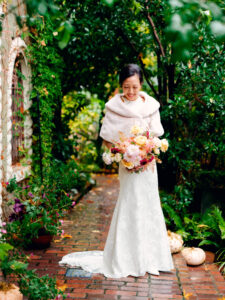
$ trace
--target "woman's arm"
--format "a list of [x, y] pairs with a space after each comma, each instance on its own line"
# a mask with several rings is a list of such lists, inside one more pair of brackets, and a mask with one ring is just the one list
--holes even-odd
[[150, 126], [150, 133], [153, 133], [154, 136], [158, 137], [163, 135], [164, 133], [164, 129], [161, 122], [160, 113], [158, 109], [157, 111], [156, 111], [151, 115]]

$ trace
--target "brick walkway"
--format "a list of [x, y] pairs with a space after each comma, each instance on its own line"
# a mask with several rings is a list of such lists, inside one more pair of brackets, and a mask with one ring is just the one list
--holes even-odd
[[72, 238], [53, 242], [51, 247], [45, 250], [34, 250], [30, 264], [30, 268], [37, 269], [38, 273], [42, 275], [47, 274], [51, 276], [56, 275], [60, 284], [67, 286], [66, 292], [70, 293], [66, 299], [105, 299], [109, 300], [116, 299], [146, 300], [169, 299], [197, 299], [201, 300], [206, 299], [225, 300], [225, 282], [219, 271], [215, 264], [210, 261], [211, 257], [208, 252], [206, 264], [196, 267], [188, 267], [180, 254], [173, 255], [176, 270], [172, 273], [160, 273], [160, 276], [152, 276], [147, 273], [142, 277], [135, 277], [129, 276], [125, 278], [117, 279], [107, 278], [100, 274], [95, 274], [88, 278], [82, 277], [71, 278], [66, 276], [66, 268], [58, 267], [58, 262], [65, 254], [76, 251], [95, 250], [103, 250], [118, 193], [118, 181], [116, 176], [108, 175], [106, 176], [96, 176], [97, 182], [97, 186], [88, 193], [83, 198], [72, 210], [64, 222], [63, 227], [66, 234], [72, 235]]

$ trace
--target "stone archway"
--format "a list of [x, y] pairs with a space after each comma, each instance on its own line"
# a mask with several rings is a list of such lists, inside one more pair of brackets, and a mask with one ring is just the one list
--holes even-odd
[[[16, 176], [17, 181], [23, 180], [26, 176], [30, 174], [30, 168], [32, 149], [31, 147], [32, 143], [32, 121], [28, 111], [31, 104], [30, 98], [31, 84], [31, 71], [25, 55], [26, 43], [19, 37], [12, 40], [8, 54], [7, 64], [7, 68], [4, 73], [4, 85], [5, 85], [2, 96], [2, 165], [1, 169], [2, 173], [2, 181], [5, 182]], [[12, 157], [12, 144], [13, 140], [12, 135], [13, 126], [12, 128], [13, 117], [12, 113], [13, 109], [12, 105], [13, 103], [13, 96], [15, 96], [15, 81], [14, 83], [15, 72], [18, 62], [18, 57], [20, 57], [19, 66], [20, 64], [20, 72], [22, 75], [20, 82], [23, 88], [23, 111], [26, 112], [25, 117], [23, 120], [23, 136], [24, 148], [27, 150], [28, 158], [25, 165], [18, 164], [13, 164]]]

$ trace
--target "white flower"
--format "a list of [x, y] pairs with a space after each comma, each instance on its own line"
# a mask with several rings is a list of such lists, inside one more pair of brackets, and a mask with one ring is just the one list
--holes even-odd
[[147, 137], [145, 136], [140, 136], [142, 135], [138, 136], [134, 138], [135, 143], [139, 145], [140, 146], [144, 146], [145, 145], [147, 141]]
[[153, 137], [153, 140], [155, 147], [159, 148], [160, 146], [161, 148], [161, 140], [157, 137]]
[[210, 16], [210, 12], [211, 11], [207, 10], [203, 12], [205, 13], [204, 14], [208, 16]]
[[161, 147], [160, 147], [162, 152], [166, 152], [168, 148], [169, 145], [167, 140], [166, 139], [162, 139], [161, 142]]
[[89, 124], [88, 130], [94, 132], [95, 130], [95, 128], [93, 124], [91, 124], [90, 126]]
[[105, 163], [105, 164], [110, 165], [112, 162], [112, 158], [110, 153], [104, 152], [102, 156], [103, 160]]
[[122, 155], [120, 153], [116, 153], [114, 157], [115, 162], [120, 162], [122, 158]]
[[154, 148], [153, 149], [154, 153], [157, 155], [161, 154], [160, 153], [160, 150], [156, 147]]
[[144, 129], [136, 125], [134, 125], [133, 127], [132, 125], [131, 132], [131, 133], [135, 135], [142, 134], [144, 130], [142, 130]]

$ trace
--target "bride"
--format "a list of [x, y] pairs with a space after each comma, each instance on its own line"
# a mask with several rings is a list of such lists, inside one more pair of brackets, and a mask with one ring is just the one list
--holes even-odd
[[[144, 276], [146, 272], [159, 276], [159, 271], [170, 272], [174, 267], [168, 240], [165, 222], [160, 202], [158, 187], [158, 176], [156, 162], [153, 168], [148, 168], [144, 171], [140, 173], [131, 173], [120, 164], [119, 171], [120, 191], [113, 214], [105, 246], [103, 251], [96, 250], [71, 253], [63, 257], [59, 264], [74, 267], [80, 266], [82, 269], [92, 273], [100, 273], [112, 278], [122, 278], [130, 275], [135, 276]], [[121, 71], [119, 80], [124, 94], [117, 94], [105, 104], [106, 112], [101, 129], [100, 135], [103, 139], [103, 142], [109, 149], [114, 141], [119, 139], [119, 130], [128, 136], [130, 128], [134, 125], [138, 125], [147, 129], [155, 136], [160, 136], [164, 134], [164, 130], [161, 123], [159, 109], [160, 105], [159, 102], [144, 92], [140, 91], [143, 83], [143, 77], [142, 72], [138, 65], [134, 64], [128, 64]]]

